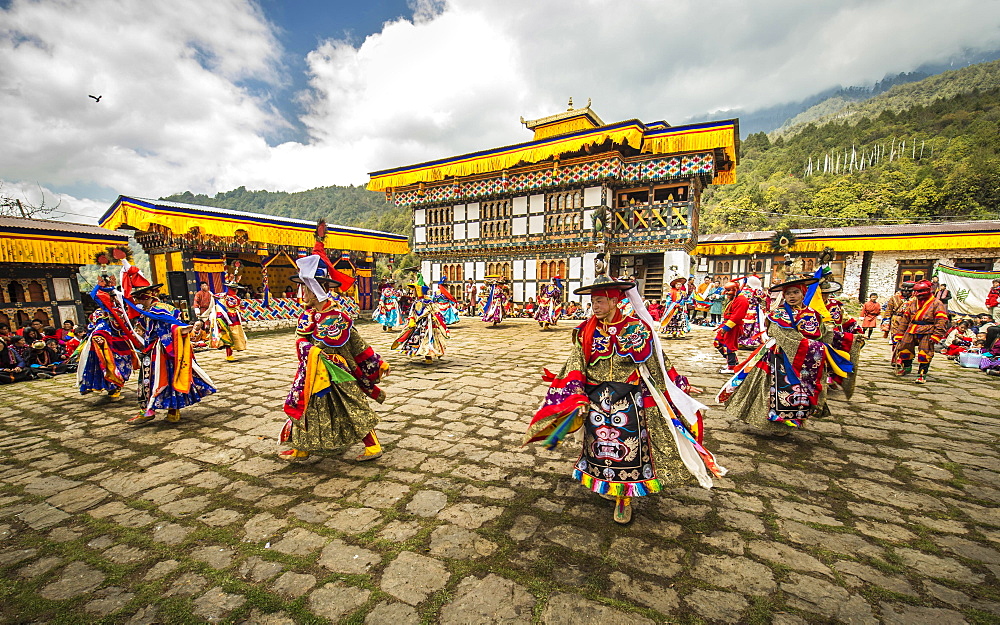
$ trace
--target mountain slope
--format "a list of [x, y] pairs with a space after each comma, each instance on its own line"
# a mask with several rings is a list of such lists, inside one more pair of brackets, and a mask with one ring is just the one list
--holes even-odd
[[[1000, 219], [1000, 84], [991, 89], [980, 88], [996, 80], [1000, 65], [991, 62], [984, 67], [962, 70], [889, 90], [889, 100], [859, 109], [848, 119], [801, 126], [796, 133], [773, 139], [763, 132], [751, 135], [742, 143], [737, 184], [710, 188], [703, 199], [702, 232], [724, 232], [850, 225], [886, 222], [898, 223], [954, 219]], [[936, 94], [959, 94], [941, 98]]]
[[842, 120], [853, 123], [864, 118], [872, 118], [887, 110], [898, 112], [917, 106], [926, 106], [937, 100], [949, 98], [978, 89], [992, 89], [1000, 87], [1000, 60], [945, 72], [913, 83], [896, 85], [884, 93], [862, 101], [851, 101], [840, 96], [835, 96], [817, 104], [787, 121], [772, 133], [772, 137], [794, 135], [810, 123], [818, 125], [833, 121]]

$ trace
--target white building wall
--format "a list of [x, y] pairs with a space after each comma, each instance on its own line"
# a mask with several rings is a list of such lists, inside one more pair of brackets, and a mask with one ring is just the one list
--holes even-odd
[[[846, 256], [844, 263], [843, 288], [842, 293], [836, 296], [844, 301], [853, 301], [858, 299], [861, 284], [863, 257], [863, 253], [857, 252]], [[871, 292], [870, 285], [869, 283], [869, 292]]]
[[[990, 257], [998, 257], [998, 248], [966, 248], [950, 250], [890, 251], [877, 251], [873, 253], [869, 270], [868, 291], [878, 293], [882, 301], [891, 296], [895, 289], [900, 260], [933, 259], [939, 264], [954, 265], [958, 259]], [[1000, 266], [1000, 259], [994, 265], [995, 270]], [[860, 266], [860, 252], [858, 262]]]

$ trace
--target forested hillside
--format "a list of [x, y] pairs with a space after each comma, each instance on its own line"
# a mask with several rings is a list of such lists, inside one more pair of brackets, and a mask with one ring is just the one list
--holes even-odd
[[[790, 136], [754, 134], [742, 142], [737, 184], [710, 188], [703, 201], [702, 232], [766, 230], [784, 227], [816, 227], [958, 219], [1000, 219], [1000, 85], [984, 89], [940, 81], [944, 75], [900, 87], [860, 105], [848, 119], [817, 125], [807, 123]], [[970, 68], [950, 73], [971, 81], [977, 75], [988, 85], [1000, 74], [1000, 64], [990, 62], [989, 67]], [[940, 93], [960, 93], [945, 99], [934, 99], [931, 84]], [[921, 103], [905, 107], [907, 100]]]
[[295, 193], [264, 191], [248, 191], [244, 186], [231, 191], [218, 193], [213, 197], [185, 192], [160, 199], [242, 211], [317, 221], [324, 218], [329, 223], [373, 229], [409, 235], [412, 229], [410, 213], [386, 203], [384, 194], [367, 191], [363, 186], [330, 186]]
[[947, 99], [977, 90], [986, 90], [1000, 88], [1000, 59], [945, 72], [915, 82], [904, 80], [914, 75], [901, 74], [898, 80], [893, 83], [878, 83], [871, 93], [876, 97], [861, 97], [865, 93], [856, 89], [844, 90], [789, 119], [770, 135], [788, 137], [804, 129], [805, 125], [810, 123], [818, 125], [834, 121], [856, 122], [864, 118], [872, 118], [887, 110], [898, 112], [917, 106], [927, 106], [940, 99]]

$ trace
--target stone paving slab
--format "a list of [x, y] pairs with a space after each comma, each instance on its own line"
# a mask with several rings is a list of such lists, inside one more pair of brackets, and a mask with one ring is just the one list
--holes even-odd
[[[358, 329], [391, 364], [386, 403], [376, 406], [385, 455], [373, 464], [354, 463], [361, 446], [289, 465], [275, 459], [282, 403], [294, 370], [291, 332], [251, 336], [250, 349], [228, 364], [217, 351], [197, 355], [221, 390], [184, 414], [179, 425], [160, 420], [136, 429], [123, 424], [135, 412], [133, 386], [121, 401], [77, 394], [70, 376], [0, 387], [0, 553], [0, 621], [310, 623], [777, 623], [1000, 623], [1000, 381], [936, 358], [926, 387], [891, 376], [885, 342], [874, 339], [864, 351], [857, 392], [851, 402], [831, 393], [832, 416], [784, 439], [758, 438], [714, 407], [707, 417], [707, 445], [731, 471], [712, 491], [689, 487], [638, 500], [633, 524], [623, 528], [611, 521], [611, 505], [570, 480], [576, 441], [554, 451], [520, 445], [521, 434], [545, 391], [540, 367], [559, 368], [568, 351], [570, 324], [542, 333], [531, 321], [513, 320], [496, 329], [465, 318], [453, 330], [447, 358], [430, 366], [388, 351], [393, 336], [366, 322]], [[697, 327], [688, 338], [664, 343], [676, 367], [711, 396], [723, 381], [709, 332]]]

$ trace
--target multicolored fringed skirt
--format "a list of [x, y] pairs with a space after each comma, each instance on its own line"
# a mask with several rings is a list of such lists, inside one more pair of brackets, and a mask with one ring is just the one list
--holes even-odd
[[656, 473], [640, 386], [615, 382], [604, 382], [599, 385], [587, 385], [587, 394], [590, 401], [589, 410], [584, 423], [584, 446], [572, 477], [594, 492], [615, 496], [643, 496], [660, 491], [662, 487]]
[[688, 333], [691, 329], [687, 314], [682, 310], [677, 310], [669, 320], [665, 323], [661, 323], [660, 332], [668, 338], [678, 338]]

